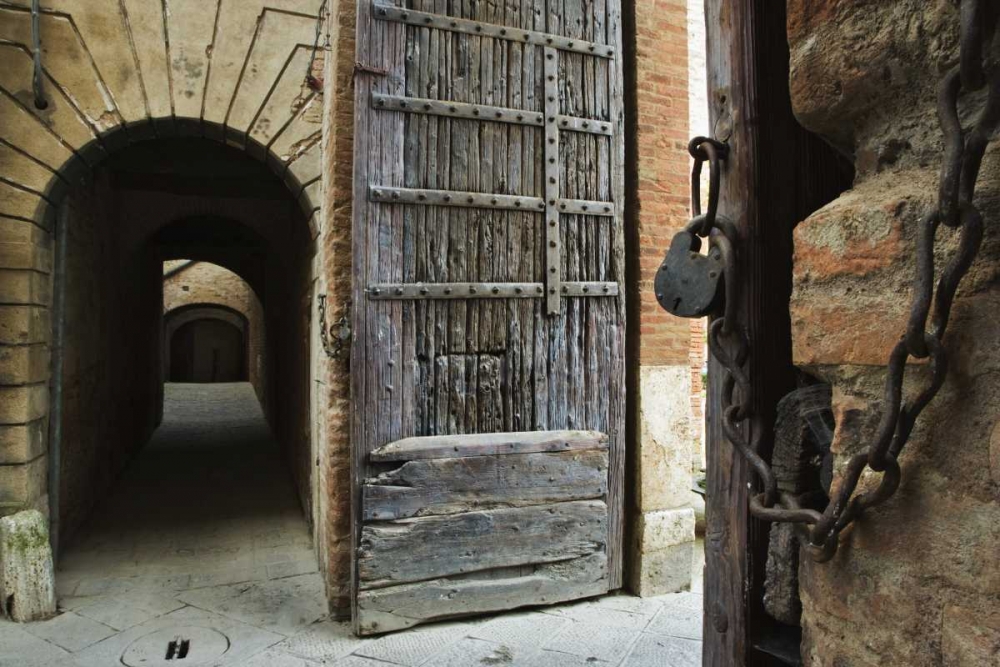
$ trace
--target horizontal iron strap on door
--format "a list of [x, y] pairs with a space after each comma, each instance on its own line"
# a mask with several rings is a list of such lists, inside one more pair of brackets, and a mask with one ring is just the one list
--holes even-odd
[[[370, 185], [370, 201], [394, 204], [408, 204], [473, 208], [498, 209], [545, 212], [545, 201], [539, 197], [531, 197], [458, 191], [404, 188]], [[551, 204], [558, 208], [558, 213], [614, 217], [614, 211], [612, 202], [560, 198], [550, 200]]]
[[484, 36], [540, 46], [549, 46], [556, 49], [605, 58], [614, 58], [614, 50], [611, 46], [539, 32], [508, 27], [438, 14], [416, 11], [381, 3], [373, 2], [373, 15], [377, 19], [480, 36]]
[[[368, 288], [368, 294], [371, 299], [380, 300], [449, 299], [510, 298], [542, 298], [544, 294], [544, 286], [540, 283], [395, 283], [375, 284]], [[560, 290], [563, 297], [609, 297], [618, 295], [619, 287], [615, 282], [576, 282], [561, 282]]]
[[[546, 124], [546, 116], [542, 113], [509, 108], [431, 99], [372, 93], [372, 107], [386, 110], [485, 121], [490, 121], [541, 127]], [[609, 136], [613, 133], [611, 124], [606, 121], [558, 114], [548, 116], [549, 122], [563, 130]]]

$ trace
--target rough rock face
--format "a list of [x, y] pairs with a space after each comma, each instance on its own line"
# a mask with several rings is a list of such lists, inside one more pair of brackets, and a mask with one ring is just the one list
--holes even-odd
[[[886, 359], [904, 326], [910, 302], [916, 223], [934, 205], [942, 141], [935, 114], [936, 88], [941, 75], [957, 62], [958, 11], [951, 0], [788, 0], [788, 31], [791, 54], [791, 90], [798, 120], [855, 158], [856, 187], [805, 220], [796, 228], [794, 292], [791, 307], [795, 362], [833, 385], [835, 478], [850, 455], [868, 447], [881, 412]], [[841, 548], [833, 562], [818, 565], [805, 559], [800, 570], [804, 663], [811, 666], [940, 665], [1000, 665], [1000, 426], [1000, 332], [995, 325], [1000, 315], [1000, 146], [991, 145], [982, 166], [976, 200], [985, 218], [985, 236], [980, 256], [961, 285], [945, 343], [951, 353], [946, 387], [924, 414], [901, 458], [903, 480], [897, 495], [843, 534]], [[969, 94], [962, 99], [962, 117], [967, 126], [983, 104], [983, 95]], [[945, 229], [938, 233], [937, 258], [949, 257], [959, 236]], [[910, 366], [906, 387], [912, 390], [926, 372], [922, 366]], [[877, 474], [862, 479], [862, 489], [878, 482]]]
[[19, 622], [43, 620], [55, 614], [56, 607], [53, 564], [46, 518], [36, 510], [27, 510], [0, 519], [0, 616]]

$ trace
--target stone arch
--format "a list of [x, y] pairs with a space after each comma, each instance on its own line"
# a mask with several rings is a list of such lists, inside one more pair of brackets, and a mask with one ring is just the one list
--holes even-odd
[[216, 303], [197, 303], [181, 306], [169, 311], [164, 314], [164, 342], [163, 349], [164, 353], [163, 366], [164, 377], [169, 379], [172, 359], [173, 343], [173, 337], [181, 327], [199, 320], [216, 320], [226, 323], [241, 333], [243, 344], [243, 354], [242, 363], [244, 376], [249, 377], [250, 372], [249, 365], [250, 361], [249, 346], [250, 324], [246, 315], [228, 306]]
[[222, 3], [206, 11], [204, 2], [174, 1], [167, 15], [159, 2], [99, 0], [82, 4], [66, 0], [44, 1], [40, 23], [44, 90], [48, 107], [42, 111], [33, 104], [30, 11], [30, 0], [10, 0], [0, 5], [0, 143], [0, 216], [51, 227], [53, 214], [50, 204], [68, 186], [111, 153], [150, 138], [202, 137], [236, 147], [265, 163], [287, 183], [315, 228], [320, 199], [322, 96], [306, 84], [306, 74], [320, 63], [313, 51], [320, 3], [313, 0], [276, 0]]
[[[44, 91], [48, 106], [43, 110], [33, 105], [30, 0], [5, 0], [0, 3], [0, 155], [0, 346], [4, 352], [0, 367], [0, 455], [5, 475], [0, 481], [0, 515], [28, 507], [47, 511], [46, 459], [49, 431], [54, 246], [59, 206], [70, 190], [88, 182], [96, 169], [122, 151], [169, 140], [199, 140], [237, 150], [263, 164], [284, 184], [308, 225], [312, 254], [321, 228], [322, 95], [305, 83], [307, 71], [319, 71], [323, 52], [315, 53], [319, 0], [272, 0], [213, 4], [176, 0], [166, 13], [161, 2], [104, 0], [82, 3], [65, 0], [42, 0], [41, 30]], [[314, 254], [310, 268], [323, 265]]]
[[176, 381], [173, 370], [175, 337], [185, 326], [204, 321], [219, 321], [239, 333], [241, 345], [239, 366], [243, 381], [248, 379], [250, 370], [249, 365], [250, 357], [248, 353], [249, 341], [249, 321], [245, 315], [227, 306], [213, 303], [191, 304], [173, 309], [164, 314], [163, 374], [166, 380]]

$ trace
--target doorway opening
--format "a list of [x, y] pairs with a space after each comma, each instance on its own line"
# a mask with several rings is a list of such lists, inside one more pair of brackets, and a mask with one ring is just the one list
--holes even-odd
[[138, 587], [174, 591], [306, 573], [321, 582], [312, 542], [314, 466], [310, 402], [313, 233], [295, 195], [270, 168], [235, 148], [197, 137], [175, 137], [135, 143], [105, 158], [59, 200], [55, 234], [52, 409], [50, 440], [50, 508], [58, 558], [57, 587], [62, 596], [122, 592]]

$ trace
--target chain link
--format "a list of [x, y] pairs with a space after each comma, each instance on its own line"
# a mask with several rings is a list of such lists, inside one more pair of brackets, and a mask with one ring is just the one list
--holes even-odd
[[[753, 416], [753, 393], [747, 366], [751, 351], [746, 330], [738, 324], [736, 310], [740, 280], [734, 247], [738, 239], [736, 225], [717, 212], [721, 162], [729, 151], [725, 144], [700, 136], [692, 140], [688, 149], [694, 160], [691, 189], [693, 218], [684, 230], [709, 239], [710, 246], [719, 248], [725, 259], [725, 312], [709, 325], [708, 342], [711, 353], [724, 370], [721, 392], [721, 425], [726, 438], [753, 469], [762, 490], [750, 499], [750, 513], [762, 520], [800, 524], [811, 556], [818, 562], [829, 561], [837, 551], [840, 533], [866, 510], [887, 501], [897, 490], [901, 476], [898, 459], [923, 409], [934, 399], [947, 377], [948, 353], [943, 341], [957, 288], [977, 255], [983, 236], [983, 218], [973, 201], [976, 182], [986, 146], [1000, 123], [1000, 64], [986, 61], [983, 54], [996, 33], [998, 12], [984, 0], [962, 0], [960, 63], [947, 73], [940, 84], [937, 111], [945, 142], [937, 206], [919, 224], [916, 247], [916, 271], [910, 315], [906, 331], [889, 356], [881, 420], [869, 449], [850, 458], [823, 513], [809, 508], [812, 499], [779, 492], [773, 470], [761, 455], [759, 435], [748, 437], [740, 426]], [[960, 231], [959, 245], [935, 284], [935, 237], [942, 224]], [[963, 132], [958, 107], [960, 94], [988, 87], [986, 105], [971, 129]], [[903, 385], [909, 359], [929, 359], [922, 389], [904, 399]], [[702, 215], [699, 178], [704, 161], [709, 161], [710, 181], [707, 211]], [[866, 469], [882, 476], [873, 490], [855, 493]]]

